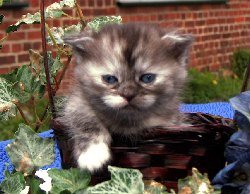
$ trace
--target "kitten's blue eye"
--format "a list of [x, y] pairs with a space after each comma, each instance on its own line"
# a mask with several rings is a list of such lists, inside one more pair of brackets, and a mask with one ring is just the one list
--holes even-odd
[[154, 81], [156, 77], [156, 75], [155, 74], [147, 73], [149, 74], [145, 74], [141, 75], [140, 80], [141, 82], [146, 83], [150, 83]]
[[118, 82], [118, 81], [117, 77], [116, 77], [112, 75], [103, 75], [102, 77], [105, 82], [109, 84], [113, 84], [117, 82]]

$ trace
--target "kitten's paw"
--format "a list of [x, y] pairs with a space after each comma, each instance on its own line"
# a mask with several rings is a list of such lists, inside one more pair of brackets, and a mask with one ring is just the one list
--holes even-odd
[[92, 172], [101, 168], [111, 159], [110, 152], [108, 145], [102, 142], [101, 142], [97, 144], [93, 144], [88, 147], [87, 150], [81, 153], [77, 161], [79, 167], [84, 169], [88, 169], [91, 173]]

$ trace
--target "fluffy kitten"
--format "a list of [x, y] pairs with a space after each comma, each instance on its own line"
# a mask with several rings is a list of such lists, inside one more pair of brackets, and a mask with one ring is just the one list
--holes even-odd
[[182, 87], [186, 77], [186, 72], [185, 67], [187, 59], [187, 52], [193, 39], [190, 36], [178, 33], [174, 31], [167, 31], [151, 24], [134, 24], [115, 25], [109, 25], [103, 28], [98, 33], [94, 32], [85, 32], [78, 35], [65, 38], [65, 42], [73, 47], [77, 65], [75, 69], [75, 75], [77, 83], [69, 98], [60, 121], [67, 127], [67, 132], [72, 139], [73, 145], [74, 158], [80, 168], [88, 169], [90, 171], [94, 171], [100, 168], [110, 160], [111, 156], [109, 148], [111, 141], [111, 134], [114, 133], [127, 136], [139, 134], [145, 128], [159, 127], [164, 127], [181, 123], [181, 115], [179, 112], [179, 92]]

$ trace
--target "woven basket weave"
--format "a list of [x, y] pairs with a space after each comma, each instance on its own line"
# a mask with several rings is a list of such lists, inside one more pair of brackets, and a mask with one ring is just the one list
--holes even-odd
[[[122, 167], [133, 168], [139, 169], [143, 173], [144, 179], [153, 179], [158, 181], [170, 188], [176, 188], [177, 180], [185, 177], [191, 173], [191, 168], [196, 167], [200, 172], [205, 173], [211, 178], [221, 169], [225, 166], [224, 151], [225, 145], [235, 130], [234, 124], [232, 120], [203, 113], [187, 113], [188, 122], [193, 125], [183, 127], [177, 126], [165, 129], [150, 129], [146, 130], [139, 136], [135, 138], [128, 138], [117, 136], [113, 136], [112, 151], [112, 158], [111, 165]], [[76, 167], [75, 163], [72, 159], [72, 152], [70, 142], [62, 126], [58, 123], [53, 122], [53, 127], [62, 155], [62, 162], [63, 168]], [[93, 182], [96, 183], [109, 179], [109, 174], [104, 167], [103, 171], [102, 171], [93, 176]]]

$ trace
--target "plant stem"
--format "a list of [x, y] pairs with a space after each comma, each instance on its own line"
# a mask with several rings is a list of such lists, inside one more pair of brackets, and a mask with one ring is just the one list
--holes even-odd
[[243, 80], [243, 85], [241, 91], [242, 92], [246, 91], [248, 86], [248, 82], [250, 81], [250, 61], [249, 61], [245, 75], [244, 82]]
[[70, 15], [66, 13], [63, 13], [63, 15], [72, 19], [76, 19], [77, 18], [73, 17]]
[[23, 119], [26, 124], [30, 126], [30, 123], [23, 112], [20, 106], [19, 105], [18, 101], [17, 103], [14, 103], [16, 106]]
[[84, 16], [81, 9], [80, 5], [76, 2], [75, 1], [76, 8], [76, 12], [77, 10], [78, 15], [80, 18], [80, 20], [83, 26], [83, 30], [85, 28], [87, 24]]
[[8, 39], [9, 34], [7, 34], [0, 40], [0, 44], [2, 44], [5, 40], [6, 42], [7, 37]]
[[45, 110], [42, 115], [40, 119], [39, 118], [40, 123], [36, 123], [35, 130], [36, 133], [39, 129], [41, 125], [41, 124], [45, 118], [46, 115], [49, 107], [49, 103], [48, 103], [45, 108]]
[[49, 24], [45, 24], [45, 26], [46, 30], [50, 37], [53, 43], [57, 48], [59, 51], [59, 48], [53, 35], [48, 25]]
[[31, 99], [32, 106], [33, 110], [33, 114], [35, 117], [35, 122], [37, 125], [37, 123], [41, 124], [41, 122], [37, 113], [36, 103], [35, 100], [34, 96], [32, 96]]
[[51, 105], [52, 117], [54, 118], [56, 117], [55, 110], [54, 102], [53, 97], [54, 96], [51, 85], [50, 78], [50, 74], [48, 65], [48, 61], [47, 48], [46, 41], [45, 18], [45, 13], [44, 15], [45, 9], [45, 4], [44, 0], [41, 0], [40, 4], [41, 22], [41, 28], [42, 40], [42, 44], [44, 60], [44, 65], [46, 76], [47, 86], [49, 98], [49, 101]]

